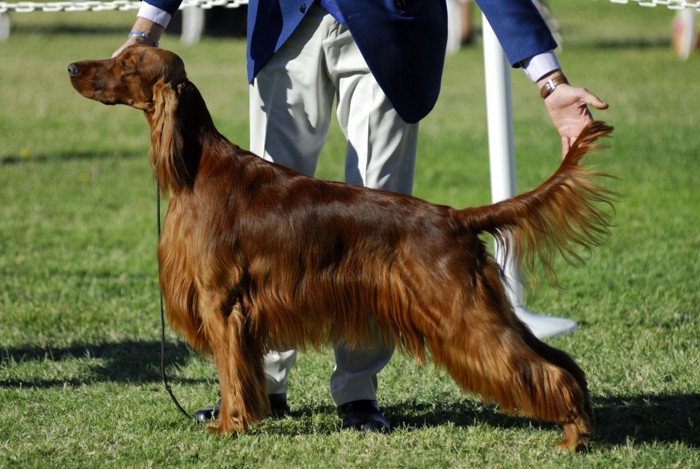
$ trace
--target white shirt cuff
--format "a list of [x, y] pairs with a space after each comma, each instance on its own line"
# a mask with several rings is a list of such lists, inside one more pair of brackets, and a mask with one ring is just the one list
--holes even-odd
[[142, 17], [158, 24], [163, 27], [167, 27], [171, 19], [171, 15], [165, 11], [158, 8], [149, 4], [144, 1], [143, 0], [137, 14], [138, 17]]
[[561, 68], [557, 58], [553, 51], [549, 51], [534, 56], [522, 62], [522, 66], [525, 72], [525, 73], [532, 82], [537, 82], [542, 77], [552, 72]]

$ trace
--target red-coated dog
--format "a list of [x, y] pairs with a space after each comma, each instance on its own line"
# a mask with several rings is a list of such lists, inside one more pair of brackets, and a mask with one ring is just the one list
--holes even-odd
[[187, 78], [182, 60], [170, 51], [135, 45], [113, 59], [72, 63], [68, 68], [73, 87], [84, 96], [108, 104], [126, 104], [143, 111], [151, 127], [151, 159], [159, 186], [171, 195], [158, 254], [162, 287], [170, 324], [197, 350], [215, 357], [221, 389], [220, 421], [212, 424], [217, 432], [241, 432], [270, 413], [262, 359], [266, 350], [345, 343], [352, 347], [367, 343], [376, 326], [388, 343], [395, 341], [405, 352], [424, 362], [428, 348], [436, 365], [444, 367], [465, 391], [473, 392], [511, 413], [563, 424], [565, 438], [559, 445], [574, 450], [582, 449], [589, 439], [593, 414], [584, 373], [568, 355], [539, 341], [516, 317], [504, 291], [502, 272], [478, 235], [487, 231], [526, 267], [537, 257], [550, 269], [553, 253], [575, 254], [576, 245], [587, 247], [596, 244], [609, 227], [599, 202], [609, 202], [611, 194], [591, 181], [595, 175], [578, 164], [597, 139], [613, 129], [597, 121], [581, 134], [553, 176], [533, 191], [497, 204], [459, 210], [407, 196], [306, 177], [290, 169], [266, 161], [229, 142], [216, 130], [201, 94]]

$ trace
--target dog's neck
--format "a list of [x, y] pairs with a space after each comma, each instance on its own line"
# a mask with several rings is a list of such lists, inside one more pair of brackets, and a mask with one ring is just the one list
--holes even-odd
[[176, 86], [177, 102], [172, 109], [165, 112], [171, 114], [160, 118], [154, 117], [154, 113], [145, 113], [151, 127], [151, 160], [154, 166], [155, 175], [164, 193], [170, 190], [174, 193], [192, 189], [206, 148], [215, 142], [224, 139], [215, 127], [204, 100], [195, 85], [187, 81]]

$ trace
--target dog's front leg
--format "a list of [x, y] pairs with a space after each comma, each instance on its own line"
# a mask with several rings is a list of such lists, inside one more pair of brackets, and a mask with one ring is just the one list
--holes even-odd
[[228, 315], [220, 315], [211, 333], [211, 344], [218, 371], [221, 396], [221, 404], [218, 422], [212, 422], [210, 429], [217, 433], [228, 433], [245, 431], [249, 426], [261, 420], [271, 413], [266, 390], [266, 381], [263, 362], [262, 341], [252, 333], [247, 319], [241, 310], [240, 304], [236, 304]]

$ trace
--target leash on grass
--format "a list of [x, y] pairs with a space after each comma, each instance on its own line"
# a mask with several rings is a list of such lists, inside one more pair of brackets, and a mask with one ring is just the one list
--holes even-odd
[[[165, 369], [165, 315], [164, 300], [162, 290], [159, 285], [160, 301], [161, 336], [161, 370], [163, 383], [168, 394], [179, 411], [189, 420], [195, 420], [190, 414], [185, 411], [176, 398], [168, 381]], [[157, 227], [158, 241], [160, 241], [161, 235], [161, 209], [160, 184], [157, 182]], [[160, 265], [158, 262], [158, 268], [159, 280], [160, 278]]]

